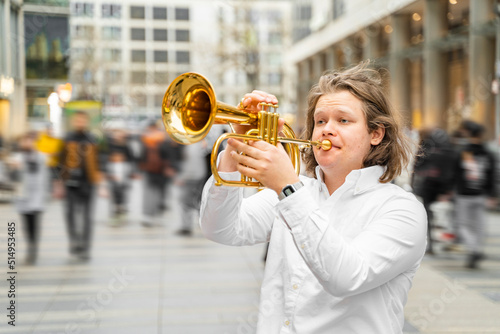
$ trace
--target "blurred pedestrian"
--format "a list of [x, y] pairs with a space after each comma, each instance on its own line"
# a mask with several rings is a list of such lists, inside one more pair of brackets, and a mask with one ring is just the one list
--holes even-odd
[[432, 204], [437, 201], [450, 201], [451, 193], [453, 186], [453, 176], [451, 172], [453, 170], [455, 155], [447, 134], [443, 129], [435, 128], [430, 129], [424, 129], [420, 131], [420, 144], [419, 151], [415, 160], [412, 187], [415, 194], [421, 198], [427, 213], [428, 226], [427, 233], [427, 254], [434, 254], [434, 242], [433, 238], [434, 226], [434, 215], [431, 209]]
[[118, 129], [112, 132], [108, 145], [108, 154], [106, 166], [106, 174], [110, 189], [111, 195], [112, 212], [113, 218], [118, 219], [127, 212], [126, 204], [127, 200], [127, 195], [130, 185], [130, 180], [135, 177], [135, 173], [132, 153], [127, 141], [127, 135], [125, 131]]
[[461, 237], [465, 244], [468, 250], [468, 258], [466, 263], [466, 267], [471, 268], [477, 268], [478, 262], [484, 258], [483, 248], [486, 236], [486, 210], [488, 205], [495, 206], [496, 199], [495, 164], [495, 160], [493, 154], [487, 150], [482, 140], [482, 136], [484, 131], [484, 127], [476, 122], [467, 120], [462, 123], [461, 128], [465, 130], [469, 139], [469, 144], [462, 149], [455, 165], [456, 200], [457, 212], [457, 216]]
[[[36, 146], [39, 151], [47, 155], [47, 164], [49, 168], [52, 181], [55, 181], [58, 177], [58, 171], [59, 159], [60, 155], [63, 145], [63, 140], [53, 136], [53, 129], [51, 124], [49, 124], [44, 131], [40, 133], [36, 142]], [[50, 182], [50, 186], [54, 184], [54, 182]]]
[[69, 239], [69, 249], [70, 253], [77, 256], [82, 259], [90, 259], [91, 242], [93, 226], [93, 200], [95, 195], [96, 187], [101, 182], [98, 160], [98, 149], [96, 137], [89, 132], [89, 115], [83, 111], [78, 111], [72, 117], [73, 131], [67, 134], [64, 143], [60, 159], [60, 174], [64, 184], [66, 207], [66, 222]]
[[149, 124], [141, 139], [143, 144], [141, 160], [139, 164], [139, 168], [143, 173], [144, 188], [143, 213], [142, 225], [148, 227], [155, 224], [162, 211], [162, 193], [164, 190], [167, 174], [171, 172], [168, 163], [168, 151], [166, 143], [166, 133], [158, 128], [157, 123], [154, 121]]
[[207, 179], [207, 174], [206, 153], [208, 149], [207, 142], [204, 140], [185, 147], [183, 153], [183, 159], [181, 171], [176, 181], [177, 185], [180, 186], [181, 196], [180, 194], [181, 214], [181, 227], [177, 234], [179, 235], [188, 236], [192, 234], [192, 227], [200, 208], [201, 197], [204, 184]]
[[169, 136], [165, 136], [166, 140], [165, 144], [166, 146], [168, 160], [167, 165], [167, 171], [165, 177], [165, 186], [161, 190], [161, 199], [160, 208], [162, 211], [170, 209], [170, 205], [166, 203], [170, 202], [169, 197], [170, 192], [173, 178], [180, 172], [182, 164], [183, 156], [183, 146], [173, 140]]
[[28, 244], [26, 262], [28, 264], [32, 264], [36, 261], [40, 236], [41, 224], [41, 214], [45, 210], [49, 189], [50, 176], [47, 164], [47, 157], [42, 153], [37, 150], [35, 144], [37, 137], [36, 133], [31, 132], [21, 136], [19, 143], [20, 150], [14, 159], [15, 163], [14, 167], [19, 171], [19, 180], [15, 197], [15, 204], [18, 212], [21, 216], [23, 226]]

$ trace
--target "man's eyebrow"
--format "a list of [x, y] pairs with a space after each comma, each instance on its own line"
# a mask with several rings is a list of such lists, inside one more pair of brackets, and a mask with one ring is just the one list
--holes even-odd
[[[353, 112], [348, 109], [345, 109], [341, 107], [337, 108], [335, 108], [335, 112], [337, 112], [343, 114], [349, 115], [353, 115]], [[320, 108], [321, 109], [316, 109], [313, 115], [317, 115], [325, 112], [325, 110]]]

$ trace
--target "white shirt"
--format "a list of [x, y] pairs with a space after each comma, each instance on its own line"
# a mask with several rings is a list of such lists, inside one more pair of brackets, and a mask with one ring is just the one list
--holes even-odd
[[[413, 277], [425, 252], [427, 220], [424, 208], [414, 195], [392, 184], [383, 184], [378, 181], [384, 170], [380, 165], [350, 172], [345, 183], [330, 196], [318, 166], [316, 170], [317, 179], [301, 176], [301, 181], [306, 185], [295, 193], [279, 202], [275, 191], [266, 189], [244, 200], [242, 188], [214, 186], [213, 178], [208, 180], [203, 193], [200, 220], [202, 230], [207, 238], [220, 243], [230, 245], [249, 245], [270, 241], [268, 256], [262, 286], [257, 333], [267, 334], [282, 333], [316, 334], [329, 333], [378, 333], [382, 334], [401, 333], [404, 323], [404, 307]], [[223, 179], [239, 180], [239, 172], [220, 174]]]

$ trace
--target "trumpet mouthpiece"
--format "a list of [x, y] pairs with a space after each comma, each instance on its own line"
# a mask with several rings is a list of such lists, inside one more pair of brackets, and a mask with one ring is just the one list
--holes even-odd
[[332, 145], [330, 141], [326, 139], [322, 141], [321, 141], [319, 145], [318, 144], [319, 148], [320, 148], [326, 151], [330, 150], [332, 147]]

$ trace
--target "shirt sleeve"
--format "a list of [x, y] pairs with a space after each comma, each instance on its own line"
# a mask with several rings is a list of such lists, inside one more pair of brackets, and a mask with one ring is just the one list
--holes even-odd
[[281, 201], [277, 206], [277, 210], [289, 228], [299, 251], [313, 273], [328, 292], [334, 296], [343, 297], [362, 293], [385, 283], [416, 265], [422, 257], [425, 250], [426, 238], [426, 214], [422, 205], [412, 196], [396, 196], [384, 202], [379, 209], [373, 220], [365, 224], [362, 232], [352, 239], [344, 238], [330, 222], [332, 218], [325, 215], [319, 208], [318, 204], [312, 199], [307, 188], [302, 188], [293, 195]]
[[[273, 222], [274, 222], [276, 215], [274, 207], [278, 201], [277, 196], [274, 191], [267, 189], [261, 191], [247, 198], [244, 198], [244, 189], [240, 187], [215, 186], [213, 176], [211, 176], [205, 185], [202, 196], [202, 200], [200, 212], [200, 226], [203, 233], [208, 239], [222, 244], [235, 246], [250, 245], [267, 242], [269, 240]], [[229, 173], [219, 172], [219, 174], [223, 179], [235, 181], [240, 180], [241, 176], [240, 172], [233, 172]]]

